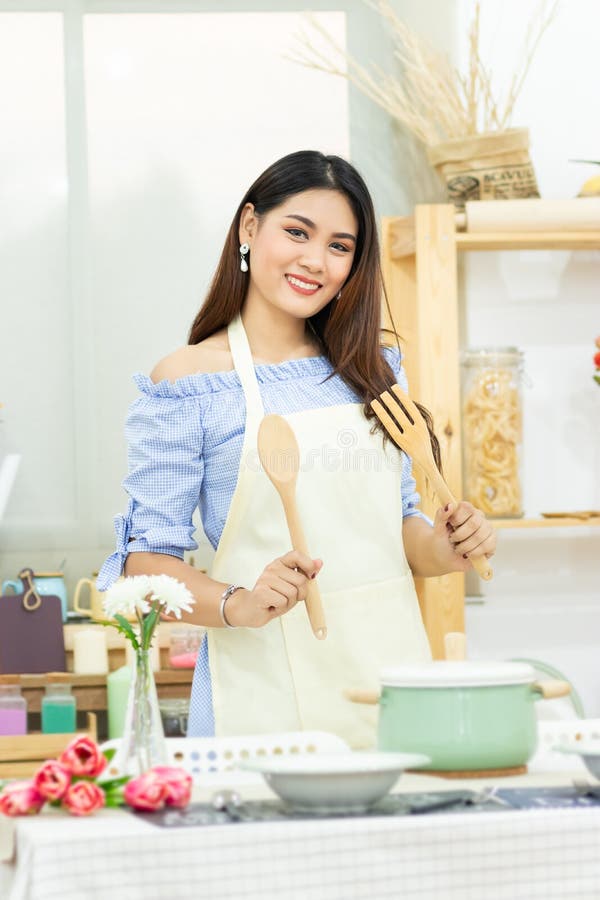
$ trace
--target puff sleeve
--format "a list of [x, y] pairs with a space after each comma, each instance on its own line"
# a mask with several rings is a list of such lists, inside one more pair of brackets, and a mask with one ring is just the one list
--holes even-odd
[[129, 552], [150, 552], [167, 554], [183, 558], [184, 551], [198, 548], [193, 536], [192, 516], [198, 504], [203, 474], [201, 404], [202, 397], [194, 387], [194, 381], [185, 378], [173, 384], [165, 380], [156, 385], [146, 376], [139, 375], [134, 377], [141, 394], [130, 407], [125, 430], [128, 446], [128, 474], [122, 485], [130, 496], [126, 514], [115, 516], [116, 550], [104, 563], [97, 580], [98, 590], [106, 590], [121, 573]]

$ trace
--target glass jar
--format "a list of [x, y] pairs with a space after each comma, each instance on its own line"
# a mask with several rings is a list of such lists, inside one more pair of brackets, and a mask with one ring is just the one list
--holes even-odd
[[196, 664], [197, 658], [203, 635], [203, 632], [199, 629], [180, 629], [171, 631], [170, 637], [169, 660], [169, 667], [175, 668], [193, 669]]
[[159, 706], [164, 732], [166, 737], [179, 737], [186, 736], [189, 712], [190, 700], [183, 698], [163, 698], [159, 700]]
[[27, 703], [21, 692], [19, 683], [5, 683], [0, 684], [0, 735], [4, 736], [11, 735], [23, 735], [27, 733]]
[[463, 354], [462, 407], [463, 471], [464, 497], [491, 518], [517, 518], [523, 516], [522, 487], [522, 399], [521, 394], [523, 359], [523, 351], [511, 347], [472, 349]]
[[41, 713], [42, 733], [49, 734], [62, 733], [73, 733], [76, 729], [76, 702], [69, 684], [55, 684], [51, 683], [45, 686], [45, 693], [41, 705]]

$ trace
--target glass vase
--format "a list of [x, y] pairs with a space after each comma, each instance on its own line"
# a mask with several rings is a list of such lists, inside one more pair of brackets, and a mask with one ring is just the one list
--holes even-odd
[[135, 661], [129, 693], [123, 735], [114, 763], [120, 774], [135, 776], [139, 775], [156, 765], [165, 765], [167, 761], [167, 751], [154, 676], [149, 651], [138, 648], [135, 653]]

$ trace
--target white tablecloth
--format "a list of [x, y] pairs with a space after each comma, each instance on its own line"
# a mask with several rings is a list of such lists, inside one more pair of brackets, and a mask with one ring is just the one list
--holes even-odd
[[[154, 900], [239, 898], [245, 900], [430, 900], [594, 900], [600, 899], [600, 807], [586, 809], [510, 810], [397, 817], [363, 817], [332, 820], [316, 819], [275, 823], [235, 823], [208, 827], [168, 829], [156, 827], [121, 810], [107, 810], [81, 821], [56, 811], [30, 818], [2, 820], [0, 838], [5, 851], [13, 834], [15, 855], [12, 861], [1, 864], [0, 884], [4, 900]], [[397, 787], [407, 791], [455, 789], [457, 784], [423, 776], [406, 776]], [[502, 786], [571, 783], [566, 777], [532, 776], [502, 781]], [[215, 786], [208, 786], [193, 799], [204, 799]], [[244, 788], [247, 798], [265, 792]]]

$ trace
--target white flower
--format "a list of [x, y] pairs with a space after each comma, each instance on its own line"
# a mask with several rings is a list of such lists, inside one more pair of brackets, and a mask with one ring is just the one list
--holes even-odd
[[144, 615], [150, 612], [151, 606], [147, 598], [150, 594], [150, 601], [159, 603], [163, 611], [180, 619], [182, 611], [191, 612], [194, 598], [185, 585], [170, 576], [164, 575], [155, 575], [149, 576], [141, 575], [126, 578], [115, 583], [106, 593], [104, 600], [104, 609], [108, 618], [113, 618], [117, 613], [127, 617], [139, 613]]
[[105, 613], [110, 620], [118, 613], [126, 617], [135, 615], [138, 610], [143, 615], [150, 611], [150, 605], [145, 598], [151, 592], [150, 577], [141, 575], [126, 578], [113, 584], [106, 592], [103, 603]]
[[159, 601], [164, 608], [165, 613], [173, 615], [180, 620], [182, 611], [191, 612], [195, 600], [193, 596], [185, 585], [172, 577], [165, 575], [152, 575], [148, 579], [153, 601]]

